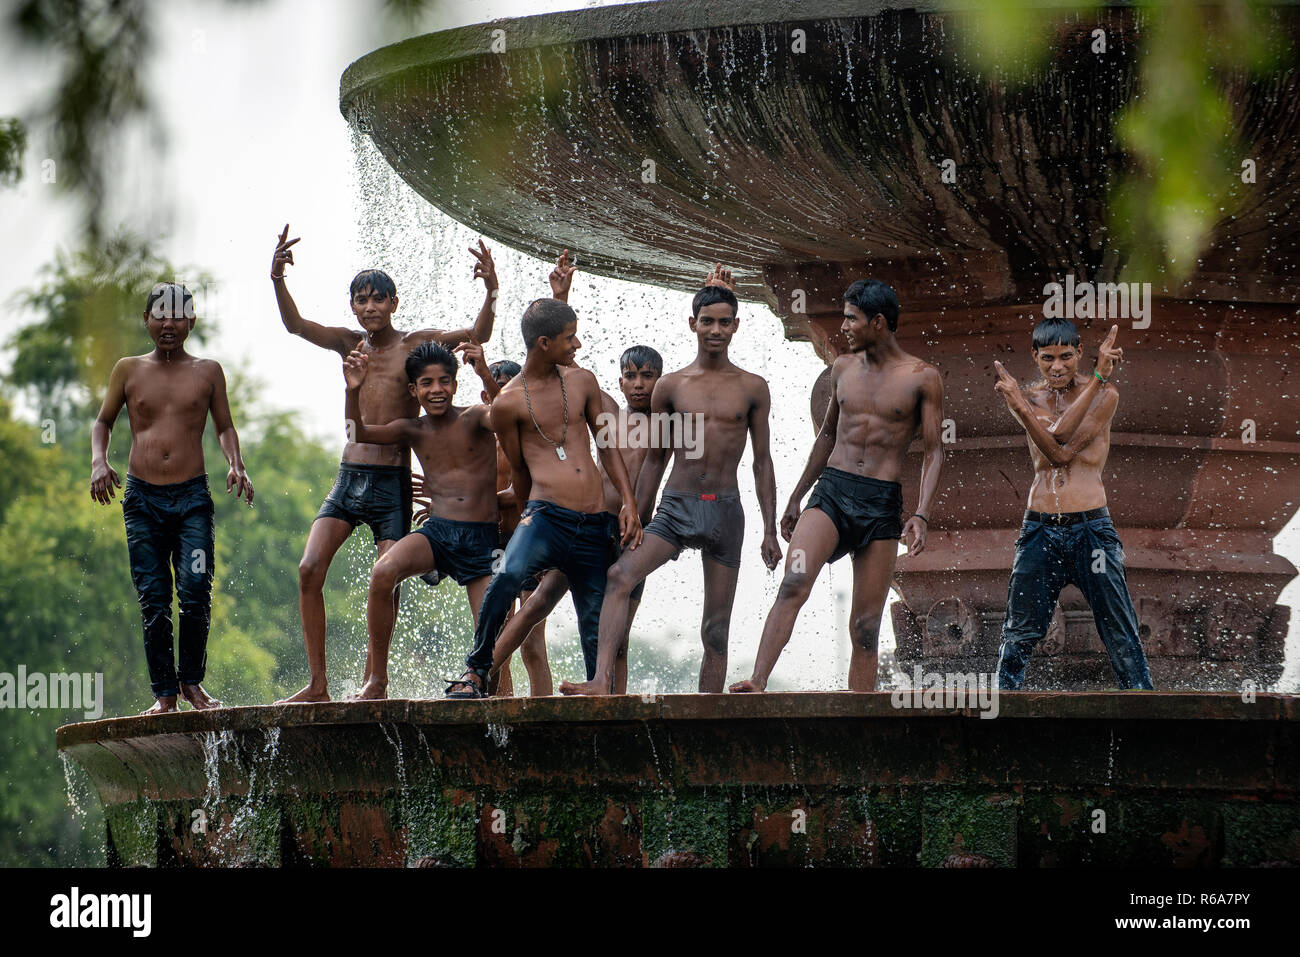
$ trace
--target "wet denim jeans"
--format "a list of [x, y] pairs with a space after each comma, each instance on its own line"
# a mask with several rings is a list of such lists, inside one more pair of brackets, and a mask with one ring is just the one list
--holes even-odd
[[[199, 684], [205, 676], [207, 643], [210, 621], [211, 591], [214, 574], [214, 533], [213, 506], [206, 475], [172, 485], [155, 485], [127, 475], [123, 506], [131, 573], [143, 617], [145, 655], [154, 696], [178, 695], [180, 683]], [[174, 657], [171, 614], [173, 568], [179, 608], [179, 672]]]
[[1105, 646], [1120, 688], [1152, 689], [1152, 683], [1145, 654], [1138, 635], [1138, 622], [1126, 584], [1123, 550], [1107, 509], [1102, 508], [1083, 513], [1090, 517], [1074, 524], [1058, 524], [1052, 520], [1064, 517], [1027, 513], [1018, 538], [1008, 592], [999, 666], [999, 689], [1014, 690], [1021, 688], [1032, 649], [1045, 635], [1064, 585], [1077, 585], [1090, 606], [1099, 635]]
[[595, 677], [599, 616], [604, 597], [608, 567], [617, 557], [617, 522], [609, 512], [582, 513], [542, 500], [529, 500], [507, 546], [498, 571], [493, 576], [484, 596], [476, 629], [474, 649], [465, 661], [470, 669], [490, 670], [495, 643], [512, 605], [526, 578], [555, 567], [568, 578], [586, 667], [587, 681]]

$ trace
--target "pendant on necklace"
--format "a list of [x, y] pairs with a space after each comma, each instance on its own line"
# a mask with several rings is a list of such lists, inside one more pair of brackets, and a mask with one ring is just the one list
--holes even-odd
[[566, 459], [566, 455], [565, 451], [563, 447], [556, 447], [555, 451], [559, 460], [564, 462]]

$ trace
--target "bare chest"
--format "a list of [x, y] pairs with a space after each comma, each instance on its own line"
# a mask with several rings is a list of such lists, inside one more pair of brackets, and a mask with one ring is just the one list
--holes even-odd
[[143, 430], [165, 419], [176, 419], [191, 423], [205, 418], [212, 399], [212, 383], [194, 367], [171, 369], [159, 366], [147, 366], [132, 375], [126, 386], [125, 393], [129, 417], [135, 431]]

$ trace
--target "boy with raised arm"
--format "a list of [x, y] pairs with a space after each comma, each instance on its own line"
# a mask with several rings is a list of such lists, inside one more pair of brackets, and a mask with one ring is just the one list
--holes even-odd
[[[894, 289], [878, 280], [858, 280], [845, 290], [842, 331], [850, 349], [832, 364], [829, 405], [805, 469], [793, 491], [781, 523], [782, 534], [790, 543], [783, 580], [764, 626], [752, 677], [729, 687], [731, 692], [762, 692], [824, 563], [852, 554], [853, 584], [850, 620], [851, 652], [848, 681], [850, 691], [875, 691], [878, 666], [877, 643], [880, 620], [893, 574], [900, 537], [913, 555], [924, 550], [931, 506], [938, 487], [943, 459], [941, 440], [942, 381], [935, 367], [903, 351], [895, 338], [900, 307]], [[901, 485], [898, 481], [906, 451], [918, 431], [925, 445], [917, 510], [903, 525]], [[802, 513], [799, 504], [815, 479], [817, 483]]]
[[[356, 441], [380, 445], [407, 445], [415, 452], [424, 473], [424, 486], [431, 502], [425, 522], [385, 551], [372, 568], [367, 607], [369, 641], [367, 674], [357, 699], [385, 698], [388, 680], [388, 652], [396, 616], [395, 591], [407, 577], [429, 573], [452, 578], [466, 589], [475, 620], [492, 570], [493, 557], [498, 544], [498, 508], [496, 486], [496, 442], [486, 405], [454, 407], [458, 362], [451, 352], [434, 342], [425, 342], [410, 352], [404, 365], [410, 388], [425, 414], [417, 418], [398, 418], [384, 425], [367, 425], [361, 415], [359, 397], [369, 373], [369, 356], [356, 349], [345, 359], [346, 415], [356, 426]], [[486, 371], [480, 345], [467, 343], [462, 348]]]
[[[196, 323], [192, 295], [185, 287], [170, 282], [156, 285], [147, 297], [143, 320], [156, 349], [147, 355], [121, 358], [112, 369], [108, 391], [91, 432], [92, 458], [91, 497], [108, 506], [122, 481], [107, 462], [111, 429], [125, 404], [132, 435], [123, 507], [131, 574], [142, 611], [146, 660], [155, 704], [146, 714], [176, 711], [178, 694], [199, 710], [221, 707], [203, 690], [214, 571], [214, 524], [202, 440], [209, 413], [229, 468], [226, 488], [252, 505], [254, 492], [241, 458], [238, 436], [231, 418], [223, 370], [218, 362], [189, 355], [183, 345]], [[174, 652], [171, 615], [173, 569], [179, 609], [179, 670]]]
[[293, 262], [293, 247], [300, 239], [288, 239], [287, 224], [274, 251], [270, 272], [282, 321], [289, 332], [345, 358], [355, 349], [367, 355], [370, 368], [358, 397], [359, 417], [349, 424], [349, 439], [343, 451], [338, 477], [311, 527], [299, 568], [299, 604], [310, 677], [309, 685], [280, 703], [329, 701], [325, 653], [326, 621], [322, 587], [333, 557], [359, 524], [369, 525], [380, 557], [409, 531], [412, 503], [409, 451], [405, 446], [358, 441], [354, 433], [358, 422], [381, 423], [418, 416], [420, 406], [407, 382], [404, 365], [411, 350], [428, 341], [450, 348], [466, 341], [481, 343], [491, 337], [498, 283], [491, 255], [482, 242], [469, 250], [476, 260], [473, 277], [483, 279], [487, 295], [473, 327], [448, 332], [430, 329], [401, 333], [390, 322], [398, 304], [395, 286], [388, 274], [376, 269], [362, 271], [350, 284], [350, 307], [361, 329], [323, 326], [302, 317], [286, 286], [284, 269]]
[[[704, 581], [704, 607], [701, 634], [704, 650], [699, 681], [700, 692], [720, 692], [724, 689], [730, 618], [738, 577], [744, 533], [744, 514], [738, 491], [737, 470], [748, 438], [752, 441], [756, 487], [764, 525], [761, 555], [770, 571], [781, 560], [775, 522], [775, 473], [769, 450], [769, 391], [765, 379], [736, 367], [728, 357], [728, 346], [738, 327], [738, 302], [732, 290], [729, 271], [716, 264], [705, 285], [694, 297], [689, 325], [697, 340], [697, 357], [689, 366], [661, 378], [653, 388], [651, 417], [670, 416], [678, 431], [673, 440], [673, 468], [653, 520], [646, 525], [643, 547], [624, 553], [610, 570], [608, 589], [600, 617], [599, 660], [594, 678], [583, 684], [562, 683], [563, 694], [607, 694], [611, 692], [617, 656], [626, 632], [632, 592], [648, 575], [687, 548], [701, 549]], [[667, 448], [649, 448], [636, 490], [637, 500], [648, 515], [667, 463]]]
[[1111, 423], [1118, 404], [1118, 390], [1108, 381], [1123, 351], [1115, 346], [1118, 327], [1113, 325], [1100, 347], [1093, 373], [1079, 374], [1080, 336], [1075, 326], [1066, 319], [1043, 319], [1032, 332], [1033, 354], [1042, 378], [1023, 389], [998, 361], [994, 363], [998, 379], [994, 387], [1026, 432], [1035, 474], [1012, 566], [999, 662], [999, 689], [1019, 690], [1033, 649], [1046, 632], [1064, 584], [1074, 583], [1088, 602], [1120, 688], [1149, 690], [1153, 687], [1133, 605], [1127, 588], [1122, 547], [1111, 520], [1101, 474], [1108, 456]]
[[558, 568], [569, 580], [588, 672], [594, 670], [597, 629], [608, 567], [618, 543], [639, 545], [641, 529], [625, 466], [614, 448], [598, 448], [601, 460], [620, 494], [621, 505], [617, 521], [604, 509], [602, 480], [590, 453], [589, 437], [594, 437], [602, 408], [601, 392], [593, 374], [578, 367], [562, 372], [559, 365], [572, 360], [579, 346], [576, 315], [567, 304], [554, 299], [537, 299], [525, 311], [521, 325], [527, 356], [520, 374], [504, 388], [491, 407], [492, 422], [511, 467], [515, 499], [526, 503], [519, 524], [488, 587], [476, 628], [474, 649], [466, 660], [466, 672], [448, 687], [447, 698], [474, 698], [486, 695], [495, 642], [511, 605], [527, 577], [548, 568]]

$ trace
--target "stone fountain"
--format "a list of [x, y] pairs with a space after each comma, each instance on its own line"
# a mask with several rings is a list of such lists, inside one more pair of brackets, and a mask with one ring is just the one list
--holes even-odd
[[[943, 371], [952, 437], [929, 550], [898, 565], [902, 598], [891, 611], [905, 670], [988, 672], [994, 665], [1013, 540], [1027, 492], [1024, 438], [991, 391], [993, 358], [1029, 378], [1028, 338], [1051, 280], [1112, 281], [1128, 255], [1107, 226], [1109, 188], [1124, 167], [1113, 122], [1135, 90], [1140, 17], [1129, 9], [1106, 9], [1059, 32], [1046, 70], [1022, 88], [980, 77], [952, 51], [956, 22], [934, 4], [829, 0], [689, 3], [671, 0], [482, 24], [415, 38], [366, 55], [343, 74], [340, 107], [406, 181], [439, 209], [497, 241], [542, 257], [563, 244], [593, 273], [689, 290], [714, 259], [735, 267], [741, 296], [766, 303], [828, 362], [839, 352], [840, 293], [852, 278], [872, 274], [895, 285], [905, 306], [900, 340]], [[123, 719], [61, 728], [58, 746], [88, 770], [107, 809], [110, 861], [121, 864], [656, 865], [826, 864], [928, 866], [1140, 864], [1162, 866], [1300, 863], [1296, 698], [1268, 693], [1089, 693], [1112, 682], [1085, 605], [1068, 592], [1029, 683], [1081, 691], [1003, 695], [996, 721], [955, 703], [849, 693], [337, 704]], [[1285, 380], [1297, 360], [1297, 79], [1294, 71], [1265, 80], [1232, 79], [1244, 139], [1262, 172], [1254, 199], [1223, 222], [1185, 285], [1157, 290], [1150, 326], [1121, 330], [1126, 354], [1107, 482], [1157, 686], [1218, 690], [1277, 681], [1290, 611], [1275, 602], [1296, 569], [1273, 551], [1272, 538], [1293, 514], [1300, 398]], [[1100, 60], [1087, 41], [1098, 25], [1111, 39]], [[824, 379], [809, 385], [814, 420], [825, 402]], [[920, 450], [913, 449], [903, 488], [916, 489]], [[1109, 839], [1089, 827], [1099, 809], [1112, 821]], [[1096, 344], [1103, 323], [1083, 321], [1085, 344]], [[1294, 35], [1298, 19], [1287, 9], [1276, 25]]]

